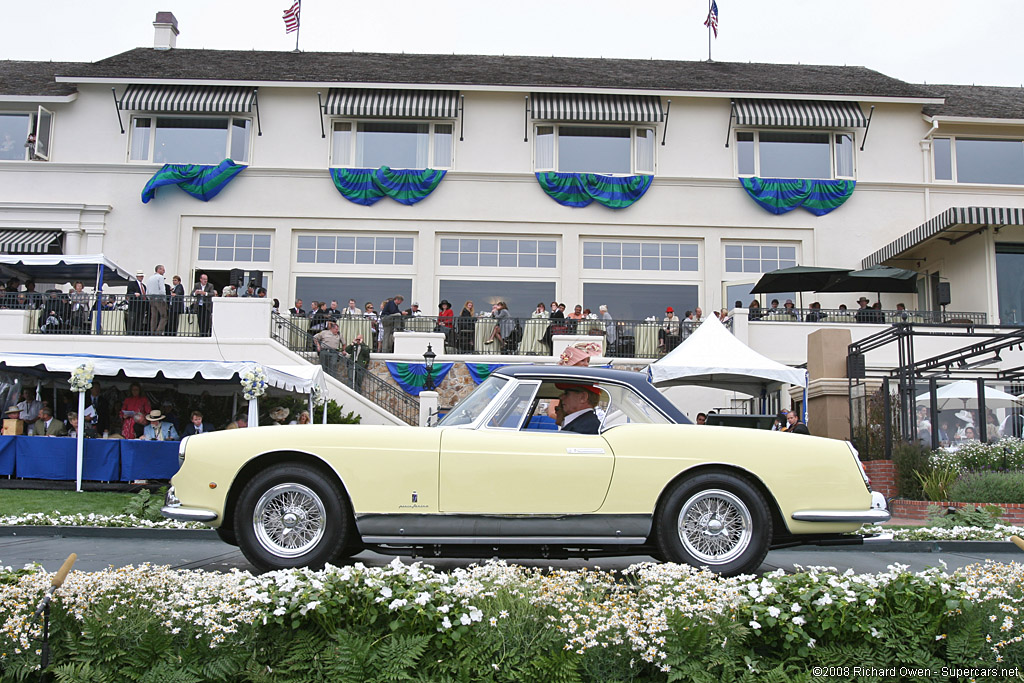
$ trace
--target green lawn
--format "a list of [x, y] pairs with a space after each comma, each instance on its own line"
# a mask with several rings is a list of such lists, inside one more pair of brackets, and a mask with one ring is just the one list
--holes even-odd
[[120, 514], [135, 494], [130, 493], [27, 490], [1, 489], [0, 494], [0, 516], [17, 515], [28, 513], [45, 512], [50, 513], [58, 511], [64, 514], [93, 513], [104, 515]]

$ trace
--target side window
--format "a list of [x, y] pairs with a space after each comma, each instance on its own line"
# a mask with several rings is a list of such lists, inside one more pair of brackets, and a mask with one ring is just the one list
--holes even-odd
[[534, 398], [539, 384], [535, 382], [526, 383], [524, 382], [515, 387], [510, 395], [500, 402], [485, 425], [490, 428], [517, 430], [521, 427], [533, 404]]

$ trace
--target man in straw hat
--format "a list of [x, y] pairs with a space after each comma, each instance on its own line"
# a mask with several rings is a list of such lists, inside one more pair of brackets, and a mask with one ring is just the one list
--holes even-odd
[[172, 424], [163, 422], [166, 417], [160, 410], [152, 410], [147, 414], [146, 419], [149, 424], [145, 427], [142, 438], [144, 440], [169, 441], [175, 441], [179, 440], [179, 435]]
[[556, 383], [556, 388], [563, 391], [559, 398], [560, 405], [565, 416], [560, 430], [585, 434], [595, 434], [599, 432], [601, 422], [594, 409], [600, 398], [600, 389], [592, 385], [583, 383]]

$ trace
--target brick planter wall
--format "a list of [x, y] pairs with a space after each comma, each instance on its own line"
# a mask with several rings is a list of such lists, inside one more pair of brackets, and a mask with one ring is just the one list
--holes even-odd
[[872, 489], [879, 492], [887, 499], [895, 497], [898, 493], [895, 481], [896, 469], [892, 460], [871, 460], [862, 462], [862, 464], [871, 482]]
[[[902, 499], [895, 499], [890, 502], [890, 512], [893, 518], [908, 519], [923, 521], [927, 519], [927, 510], [929, 506], [935, 505], [945, 509], [950, 507], [961, 508], [984, 507], [987, 503], [932, 502]], [[1000, 523], [1024, 526], [1024, 504], [1007, 504], [991, 503], [1003, 509], [1003, 514], [1000, 519]]]

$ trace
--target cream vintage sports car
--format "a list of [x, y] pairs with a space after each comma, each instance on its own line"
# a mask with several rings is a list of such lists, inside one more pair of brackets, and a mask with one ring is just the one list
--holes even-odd
[[[200, 521], [216, 528], [223, 541], [238, 545], [254, 567], [268, 569], [333, 564], [364, 549], [389, 554], [422, 556], [552, 558], [647, 554], [663, 560], [706, 566], [726, 575], [756, 571], [769, 549], [805, 543], [857, 543], [860, 537], [842, 536], [863, 524], [888, 520], [884, 499], [872, 493], [857, 454], [849, 442], [769, 431], [692, 425], [640, 372], [553, 366], [506, 366], [497, 370], [433, 427], [322, 425], [231, 430], [188, 437], [180, 445], [181, 468], [173, 478], [162, 513], [171, 519]], [[559, 431], [547, 414], [548, 403], [562, 394], [567, 385], [589, 386], [601, 421], [597, 435]]]

